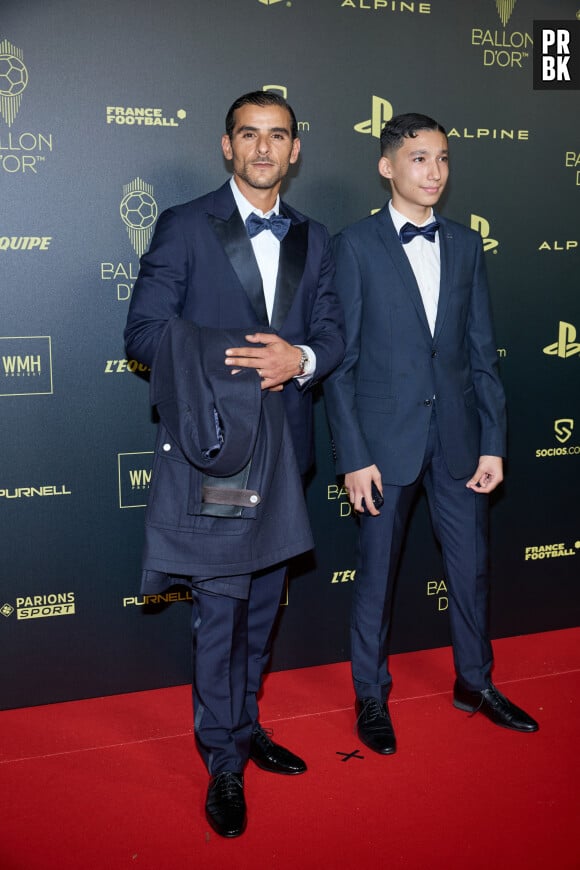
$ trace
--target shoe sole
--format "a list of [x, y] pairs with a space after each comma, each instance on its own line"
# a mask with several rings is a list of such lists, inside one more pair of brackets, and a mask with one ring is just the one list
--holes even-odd
[[465, 712], [474, 713], [477, 709], [477, 708], [466, 704], [458, 700], [454, 699], [453, 704], [454, 707]]
[[470, 713], [480, 712], [493, 724], [499, 727], [503, 727], [504, 729], [521, 733], [533, 733], [539, 730], [539, 726], [533, 727], [528, 727], [520, 728], [508, 725], [493, 719], [481, 710], [475, 707], [472, 707], [454, 699], [453, 702], [454, 707], [462, 711]]
[[232, 831], [225, 832], [218, 829], [211, 817], [211, 816], [206, 810], [206, 819], [213, 830], [220, 836], [224, 838], [235, 838], [243, 834], [246, 829], [247, 825], [247, 820], [244, 820], [244, 823], [241, 829]]
[[276, 767], [272, 766], [268, 766], [261, 762], [250, 756], [250, 759], [256, 766], [265, 771], [268, 772], [281, 775], [299, 775], [304, 773], [308, 770], [306, 766], [303, 770], [282, 770]]
[[393, 748], [383, 749], [377, 749], [371, 746], [362, 739], [359, 734], [359, 739], [363, 745], [367, 747], [370, 750], [377, 754], [386, 755], [392, 755], [396, 753], [398, 747], [394, 746]]

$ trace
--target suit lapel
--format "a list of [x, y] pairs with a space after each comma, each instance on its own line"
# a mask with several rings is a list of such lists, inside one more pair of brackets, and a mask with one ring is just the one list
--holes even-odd
[[452, 232], [448, 228], [446, 221], [436, 214], [436, 219], [440, 222], [439, 237], [441, 266], [440, 267], [440, 284], [438, 306], [435, 327], [434, 338], [437, 338], [443, 326], [448, 307], [453, 274], [455, 245]]
[[260, 273], [247, 232], [230, 190], [222, 189], [215, 196], [229, 193], [230, 199], [228, 206], [234, 209], [226, 216], [208, 213], [208, 220], [214, 229], [237, 276], [248, 297], [259, 323], [268, 326], [268, 318]]
[[431, 339], [431, 334], [419, 288], [409, 261], [394, 227], [387, 204], [381, 211], [378, 216], [379, 221], [377, 226], [381, 240], [401, 278], [402, 283], [409, 295], [416, 310], [421, 323]]
[[[297, 222], [293, 221], [287, 234], [281, 244], [274, 303], [271, 322], [272, 328], [279, 330], [282, 326], [292, 305], [298, 287], [302, 278], [306, 261], [308, 242], [308, 222]], [[286, 216], [290, 216], [281, 203], [280, 212]]]

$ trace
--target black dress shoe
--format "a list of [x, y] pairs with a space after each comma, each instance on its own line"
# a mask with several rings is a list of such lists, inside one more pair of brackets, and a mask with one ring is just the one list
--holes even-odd
[[357, 732], [360, 740], [368, 747], [375, 752], [386, 755], [396, 753], [396, 740], [393, 727], [386, 703], [382, 703], [377, 699], [370, 697], [357, 700], [355, 709], [358, 715], [357, 722]]
[[246, 826], [246, 807], [243, 789], [243, 775], [237, 772], [225, 771], [218, 774], [211, 778], [208, 788], [206, 803], [206, 817], [211, 826], [220, 836], [230, 838], [236, 837], [242, 834]]
[[533, 732], [538, 730], [539, 726], [537, 722], [498, 691], [491, 682], [486, 689], [479, 691], [474, 691], [467, 689], [457, 680], [454, 687], [453, 703], [456, 708], [473, 714], [480, 712], [497, 725], [513, 730], [524, 732]]
[[261, 726], [257, 725], [252, 733], [249, 758], [263, 770], [279, 774], [294, 775], [304, 773], [307, 769], [306, 763], [300, 758], [280, 745], [273, 742], [269, 734]]

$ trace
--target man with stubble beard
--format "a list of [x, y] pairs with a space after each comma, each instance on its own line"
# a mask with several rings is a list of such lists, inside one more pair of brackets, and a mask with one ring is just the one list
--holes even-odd
[[[221, 188], [193, 201], [167, 210], [159, 219], [149, 252], [144, 256], [133, 293], [125, 334], [128, 355], [151, 366], [154, 379], [157, 352], [165, 330], [174, 317], [205, 330], [238, 328], [242, 339], [238, 346], [223, 347], [223, 366], [228, 375], [259, 378], [262, 397], [279, 393], [296, 460], [275, 471], [282, 479], [275, 533], [259, 538], [260, 552], [266, 551], [258, 570], [223, 569], [220, 576], [200, 577], [193, 555], [189, 569], [177, 572], [191, 577], [193, 601], [194, 674], [193, 685], [196, 742], [210, 775], [205, 814], [215, 831], [226, 838], [240, 835], [247, 824], [242, 775], [248, 758], [268, 772], [299, 775], [307, 769], [303, 760], [273, 741], [259, 723], [257, 697], [270, 649], [270, 638], [285, 580], [287, 557], [310, 547], [306, 540], [288, 541], [288, 529], [303, 505], [293, 508], [293, 499], [313, 461], [313, 419], [311, 387], [340, 363], [344, 350], [342, 309], [333, 290], [334, 268], [327, 230], [280, 200], [281, 183], [300, 152], [296, 118], [288, 103], [277, 94], [259, 91], [243, 95], [230, 106], [221, 145], [224, 157], [232, 163], [233, 175]], [[171, 561], [164, 562], [167, 574], [158, 570], [158, 555], [146, 544], [142, 592], [158, 591], [171, 582]], [[200, 548], [211, 547], [211, 536], [206, 534]], [[171, 555], [179, 562], [179, 542]]]

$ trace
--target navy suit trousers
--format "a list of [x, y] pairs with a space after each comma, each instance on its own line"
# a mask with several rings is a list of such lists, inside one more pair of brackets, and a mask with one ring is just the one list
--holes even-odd
[[[269, 659], [272, 631], [280, 601], [286, 572], [284, 564], [251, 575], [248, 599], [212, 593], [211, 582], [194, 588], [192, 617], [194, 729], [198, 747], [210, 774], [215, 775], [223, 771], [242, 771], [248, 759], [251, 735], [258, 720], [257, 694], [260, 688], [263, 673]], [[245, 575], [238, 578], [243, 585], [250, 579]], [[237, 578], [228, 577], [228, 583]]]
[[488, 496], [465, 488], [469, 477], [455, 480], [450, 474], [443, 458], [437, 426], [436, 411], [433, 409], [424, 461], [418, 479], [408, 486], [383, 485], [384, 504], [378, 517], [360, 516], [359, 561], [353, 593], [351, 625], [351, 652], [354, 686], [358, 698], [373, 697], [383, 701], [387, 698], [392, 681], [387, 662], [387, 646], [393, 588], [406, 525], [413, 502], [421, 485], [426, 489], [434, 531], [441, 545], [449, 600], [449, 612], [455, 667], [458, 678], [468, 689], [479, 690], [487, 685], [492, 664], [492, 652], [487, 629], [488, 569]]

